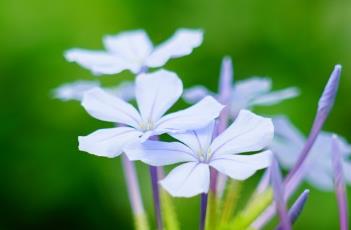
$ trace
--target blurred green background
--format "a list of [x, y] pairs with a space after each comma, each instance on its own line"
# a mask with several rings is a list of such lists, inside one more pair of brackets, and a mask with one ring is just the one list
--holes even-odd
[[[351, 1], [347, 0], [289, 0], [285, 1], [271, 0], [148, 0], [74, 0], [48, 1], [40, 0], [1, 0], [0, 5], [0, 116], [1, 120], [0, 135], [1, 145], [0, 166], [0, 229], [132, 229], [132, 220], [122, 173], [120, 159], [105, 159], [79, 152], [77, 148], [77, 136], [87, 134], [101, 127], [110, 127], [107, 123], [97, 121], [86, 114], [77, 102], [64, 103], [51, 98], [51, 90], [62, 83], [80, 79], [94, 79], [90, 73], [74, 64], [67, 63], [63, 57], [63, 52], [71, 47], [102, 48], [101, 39], [103, 35], [116, 33], [125, 30], [144, 28], [156, 44], [167, 38], [179, 27], [203, 28], [205, 32], [205, 42], [192, 55], [169, 62], [166, 67], [177, 72], [182, 78], [186, 87], [202, 83], [215, 91], [221, 58], [225, 55], [231, 55], [235, 64], [236, 79], [243, 79], [252, 75], [268, 76], [272, 78], [276, 89], [293, 85], [302, 89], [301, 97], [270, 108], [261, 108], [255, 111], [264, 114], [287, 114], [307, 134], [313, 118], [318, 98], [334, 64], [339, 63], [344, 66], [340, 89], [335, 108], [326, 125], [326, 129], [334, 131], [351, 140], [351, 92]], [[339, 225], [334, 193], [323, 193], [311, 188], [311, 196], [303, 213], [296, 225], [296, 229], [337, 229]], [[191, 199], [176, 199], [177, 208], [180, 218], [182, 229], [197, 229], [198, 219], [198, 197]], [[153, 214], [147, 167], [138, 164], [139, 173], [146, 207], [151, 219]], [[248, 181], [243, 196], [247, 196], [258, 179], [258, 175]], [[119, 82], [123, 77], [110, 76], [102, 79], [107, 85]], [[130, 73], [123, 73], [126, 78], [131, 79]], [[311, 187], [305, 183], [302, 187]]]

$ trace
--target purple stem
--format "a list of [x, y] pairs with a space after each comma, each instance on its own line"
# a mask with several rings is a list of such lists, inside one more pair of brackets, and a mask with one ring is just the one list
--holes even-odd
[[157, 228], [158, 230], [162, 230], [163, 228], [162, 218], [161, 215], [160, 198], [158, 182], [158, 171], [157, 167], [153, 166], [149, 166], [149, 168], [151, 179], [153, 195], [154, 204], [156, 220], [157, 222]]
[[206, 193], [202, 193], [201, 196], [200, 213], [200, 223], [199, 228], [200, 230], [204, 230], [205, 229], [206, 219], [207, 204], [208, 198], [208, 194]]
[[216, 195], [217, 181], [218, 177], [218, 173], [215, 169], [211, 167], [210, 170], [210, 191], [215, 195]]
[[[290, 221], [292, 224], [296, 222], [297, 219], [300, 215], [305, 205], [309, 195], [309, 190], [305, 190], [297, 199], [289, 210], [289, 217]], [[280, 223], [279, 226], [275, 229], [278, 230], [283, 230], [283, 227]]]
[[[151, 182], [153, 194], [154, 208], [156, 219], [157, 224], [157, 228], [158, 230], [162, 230], [163, 228], [163, 224], [161, 212], [160, 194], [159, 183], [158, 185], [160, 174], [163, 174], [163, 170], [162, 167], [149, 166], [149, 170], [151, 179]], [[158, 140], [158, 136], [152, 136], [148, 139], [153, 140]]]
[[123, 153], [122, 158], [122, 163], [124, 171], [124, 174], [127, 186], [128, 192], [129, 197], [132, 209], [134, 215], [137, 216], [144, 213], [144, 209], [141, 195], [139, 185], [135, 168], [134, 162], [130, 161]]
[[337, 198], [338, 206], [339, 210], [339, 214], [340, 230], [349, 230], [348, 225], [349, 227], [348, 220], [348, 205], [345, 185], [344, 180], [343, 170], [341, 161], [342, 157], [340, 150], [340, 147], [338, 137], [335, 135], [333, 135], [332, 146], [332, 159], [334, 171], [334, 178], [335, 190]]
[[282, 230], [291, 230], [291, 224], [287, 210], [286, 204], [284, 196], [284, 187], [282, 182], [282, 178], [281, 174], [277, 160], [273, 157], [272, 161], [271, 170], [270, 168], [271, 181], [274, 193], [274, 199], [276, 207], [276, 209], [280, 217], [281, 227], [282, 225]]

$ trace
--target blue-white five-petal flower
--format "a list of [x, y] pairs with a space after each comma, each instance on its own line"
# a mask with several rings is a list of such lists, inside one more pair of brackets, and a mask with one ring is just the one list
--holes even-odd
[[185, 162], [171, 171], [160, 183], [168, 192], [174, 196], [183, 197], [190, 197], [202, 193], [207, 193], [209, 188], [210, 180], [210, 166], [222, 173], [231, 177], [237, 180], [244, 180], [252, 175], [258, 170], [267, 167], [270, 163], [271, 155], [269, 150], [254, 154], [248, 155], [238, 155], [239, 153], [260, 151], [269, 145], [273, 137], [274, 130], [273, 125], [270, 119], [258, 116], [246, 110], [242, 110], [234, 122], [221, 134], [217, 137], [213, 139], [214, 131], [214, 122], [210, 123], [207, 127], [182, 133], [170, 134], [170, 135], [181, 142], [147, 141], [141, 144], [128, 147], [125, 151], [128, 157], [132, 160], [140, 160], [148, 164], [155, 166], [160, 166], [178, 163]]
[[223, 107], [213, 97], [207, 97], [196, 104], [186, 109], [176, 112], [164, 115], [167, 111], [180, 97], [183, 89], [181, 81], [175, 73], [163, 70], [152, 73], [139, 75], [136, 79], [135, 88], [136, 99], [138, 110], [131, 105], [115, 96], [111, 95], [100, 88], [93, 89], [85, 93], [83, 97], [82, 104], [88, 113], [94, 117], [101, 120], [117, 123], [125, 126], [123, 127], [101, 129], [87, 136], [79, 137], [79, 149], [99, 156], [114, 157], [122, 153], [125, 146], [134, 143], [143, 142], [151, 136], [166, 133], [171, 133], [200, 128], [205, 126], [218, 116]]
[[[306, 160], [304, 168], [304, 178], [307, 182], [322, 190], [329, 191], [334, 189], [333, 180], [332, 153], [331, 146], [333, 133], [321, 132], [313, 146], [307, 159]], [[275, 127], [275, 137], [272, 143], [271, 148], [281, 164], [284, 168], [289, 169], [294, 166], [306, 141], [305, 136], [285, 117], [282, 116], [272, 119]], [[351, 146], [345, 139], [341, 138], [339, 139], [340, 146], [340, 151], [342, 155], [342, 163], [345, 179], [349, 183], [351, 183]]]
[[76, 62], [83, 67], [89, 69], [96, 75], [107, 74], [115, 74], [125, 70], [129, 70], [134, 73], [139, 73], [149, 67], [153, 68], [163, 66], [169, 59], [181, 57], [190, 54], [193, 49], [201, 45], [203, 38], [203, 33], [201, 30], [179, 29], [171, 38], [155, 48], [144, 30], [139, 30], [123, 32], [113, 36], [104, 36], [103, 41], [106, 51], [93, 51], [82, 49], [72, 49], [66, 52], [65, 55], [66, 59], [71, 62]]
[[[235, 83], [232, 90], [230, 109], [233, 116], [236, 116], [241, 109], [250, 109], [255, 106], [268, 106], [276, 104], [284, 100], [295, 97], [299, 94], [298, 88], [292, 87], [281, 90], [271, 92], [272, 85], [272, 81], [268, 78], [257, 77], [253, 77], [246, 80], [242, 80]], [[196, 86], [186, 90], [183, 97], [188, 103], [193, 103], [198, 101], [207, 95], [211, 95], [217, 98], [217, 95], [209, 90], [202, 86]]]

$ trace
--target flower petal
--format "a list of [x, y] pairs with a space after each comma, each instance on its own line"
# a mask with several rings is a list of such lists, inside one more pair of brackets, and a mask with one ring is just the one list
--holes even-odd
[[270, 148], [278, 159], [281, 164], [284, 168], [289, 169], [294, 165], [303, 147], [305, 142], [305, 138], [301, 132], [291, 123], [287, 117], [284, 116], [274, 117], [273, 120], [275, 135], [272, 144], [271, 143]]
[[241, 110], [238, 116], [234, 122], [221, 134], [212, 142], [211, 149], [214, 154], [234, 154], [243, 152], [258, 151], [262, 149], [270, 144], [272, 140], [274, 132], [274, 128], [271, 119], [262, 117], [255, 114], [249, 111], [245, 110]]
[[82, 105], [90, 115], [100, 120], [113, 122], [117, 122], [123, 124], [129, 125], [133, 127], [138, 128], [141, 120], [140, 116], [135, 108], [129, 104], [118, 98], [106, 92], [99, 88], [96, 88], [89, 91], [85, 94], [83, 98]]
[[174, 73], [169, 71], [164, 70], [160, 70], [153, 73], [147, 74], [142, 74], [137, 77], [136, 82], [136, 98], [139, 109], [142, 117], [145, 122], [155, 122], [178, 100], [182, 93], [183, 87], [182, 83], [178, 76]]
[[161, 134], [159, 133], [172, 132], [182, 132], [188, 130], [195, 130], [203, 127], [209, 124], [213, 120], [218, 117], [220, 113], [224, 106], [217, 102], [213, 97], [207, 96], [199, 102], [192, 106], [186, 109], [173, 113], [167, 115], [163, 117], [157, 122], [155, 132]]
[[127, 69], [130, 69], [130, 65], [123, 60], [118, 57], [103, 51], [93, 51], [81, 49], [70, 49], [65, 54], [65, 58], [70, 62], [75, 62], [85, 68], [90, 70], [93, 74], [97, 75], [106, 74], [115, 74]]
[[210, 180], [210, 174], [208, 165], [200, 163], [194, 162], [190, 162], [181, 165], [172, 170], [164, 179], [160, 181], [160, 183], [164, 189], [168, 191], [172, 196], [177, 197], [191, 197], [201, 193], [207, 193], [209, 188]]
[[183, 95], [183, 99], [187, 102], [191, 104], [195, 103], [199, 101], [205, 97], [210, 95], [211, 96], [215, 96], [214, 93], [210, 92], [206, 87], [199, 85], [200, 86], [195, 86], [185, 90]]
[[342, 166], [343, 170], [346, 183], [351, 184], [351, 161], [346, 161], [345, 159], [342, 163]]
[[305, 178], [310, 184], [323, 191], [333, 191], [334, 187], [333, 180], [333, 176], [332, 171], [328, 172], [325, 170], [320, 170], [316, 167], [312, 167], [314, 168], [308, 168], [311, 170], [307, 170], [307, 172], [305, 176]]
[[197, 161], [197, 158], [189, 148], [181, 143], [177, 142], [172, 142], [150, 141], [146, 141], [145, 143], [132, 145], [125, 149], [126, 154], [130, 160], [140, 160], [147, 164], [154, 166], [161, 166], [168, 165], [176, 163], [192, 161]]
[[83, 136], [79, 137], [79, 150], [87, 152], [98, 156], [111, 157], [115, 157], [121, 154], [123, 150], [123, 148], [129, 144], [133, 143], [138, 141], [141, 134], [142, 133], [132, 128], [126, 127], [118, 127], [116, 128], [100, 129], [87, 136]]
[[239, 180], [244, 180], [253, 175], [257, 170], [265, 168], [270, 165], [272, 155], [271, 151], [265, 151], [260, 153], [249, 155], [214, 155], [209, 164], [220, 172], [234, 179]]
[[170, 133], [169, 135], [187, 145], [192, 151], [196, 153], [203, 152], [207, 152], [209, 146], [210, 146], [212, 139], [215, 123], [215, 121], [212, 121], [206, 126], [202, 128], [185, 132], [179, 133]]
[[80, 80], [73, 82], [64, 84], [60, 86], [54, 90], [54, 94], [55, 98], [65, 101], [74, 100], [81, 101], [84, 93], [94, 88], [99, 87], [99, 82], [95, 81], [90, 81]]
[[261, 96], [259, 96], [250, 102], [250, 106], [260, 105], [263, 106], [268, 106], [276, 104], [284, 100], [293, 98], [299, 95], [300, 93], [297, 87], [291, 87], [285, 89], [268, 93]]
[[103, 41], [105, 46], [108, 51], [119, 57], [132, 65], [132, 71], [135, 73], [139, 72], [141, 67], [143, 66], [146, 59], [150, 54], [153, 48], [152, 44], [148, 36], [145, 31], [141, 30], [136, 30], [134, 31], [129, 31], [120, 33], [116, 35], [109, 35], [104, 37]]
[[249, 109], [251, 100], [252, 100], [258, 96], [263, 94], [269, 92], [271, 88], [271, 81], [269, 78], [257, 77], [251, 77], [251, 78], [244, 80], [239, 81], [234, 85], [233, 90], [231, 97], [232, 97], [231, 102], [231, 110], [232, 114], [234, 117], [239, 113], [241, 109]]
[[203, 34], [202, 30], [179, 29], [171, 38], [162, 44], [155, 48], [155, 49], [147, 59], [146, 65], [150, 67], [159, 67], [164, 65], [168, 60], [172, 58], [176, 58], [188, 55], [192, 52], [193, 49], [201, 45], [203, 38]]
[[116, 87], [106, 88], [105, 89], [105, 90], [113, 95], [118, 96], [116, 97], [120, 98], [125, 101], [129, 101], [134, 99], [135, 97], [135, 87], [134, 82], [129, 81], [125, 81]]

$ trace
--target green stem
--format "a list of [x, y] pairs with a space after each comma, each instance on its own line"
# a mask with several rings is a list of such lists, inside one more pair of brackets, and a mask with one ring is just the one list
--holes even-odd
[[207, 216], [206, 221], [206, 229], [211, 230], [212, 230], [216, 229], [218, 213], [217, 214], [218, 208], [218, 202], [216, 194], [213, 192], [211, 190], [208, 194]]
[[163, 217], [165, 224], [165, 229], [170, 230], [180, 230], [180, 228], [176, 213], [174, 204], [172, 199], [169, 195], [165, 190], [161, 188], [160, 191], [161, 200], [162, 212]]
[[230, 180], [228, 183], [223, 204], [223, 206], [219, 224], [219, 229], [225, 229], [228, 224], [230, 221], [237, 205], [237, 201], [239, 197], [242, 186], [242, 183], [238, 181], [234, 180]]
[[137, 230], [149, 230], [149, 227], [147, 218], [145, 214], [146, 213], [140, 213], [142, 214], [134, 215], [135, 226]]
[[231, 222], [230, 225], [230, 229], [248, 229], [254, 220], [271, 204], [273, 197], [272, 189], [270, 188], [268, 189], [267, 189], [262, 193], [254, 196], [242, 211], [238, 213], [235, 217]]

